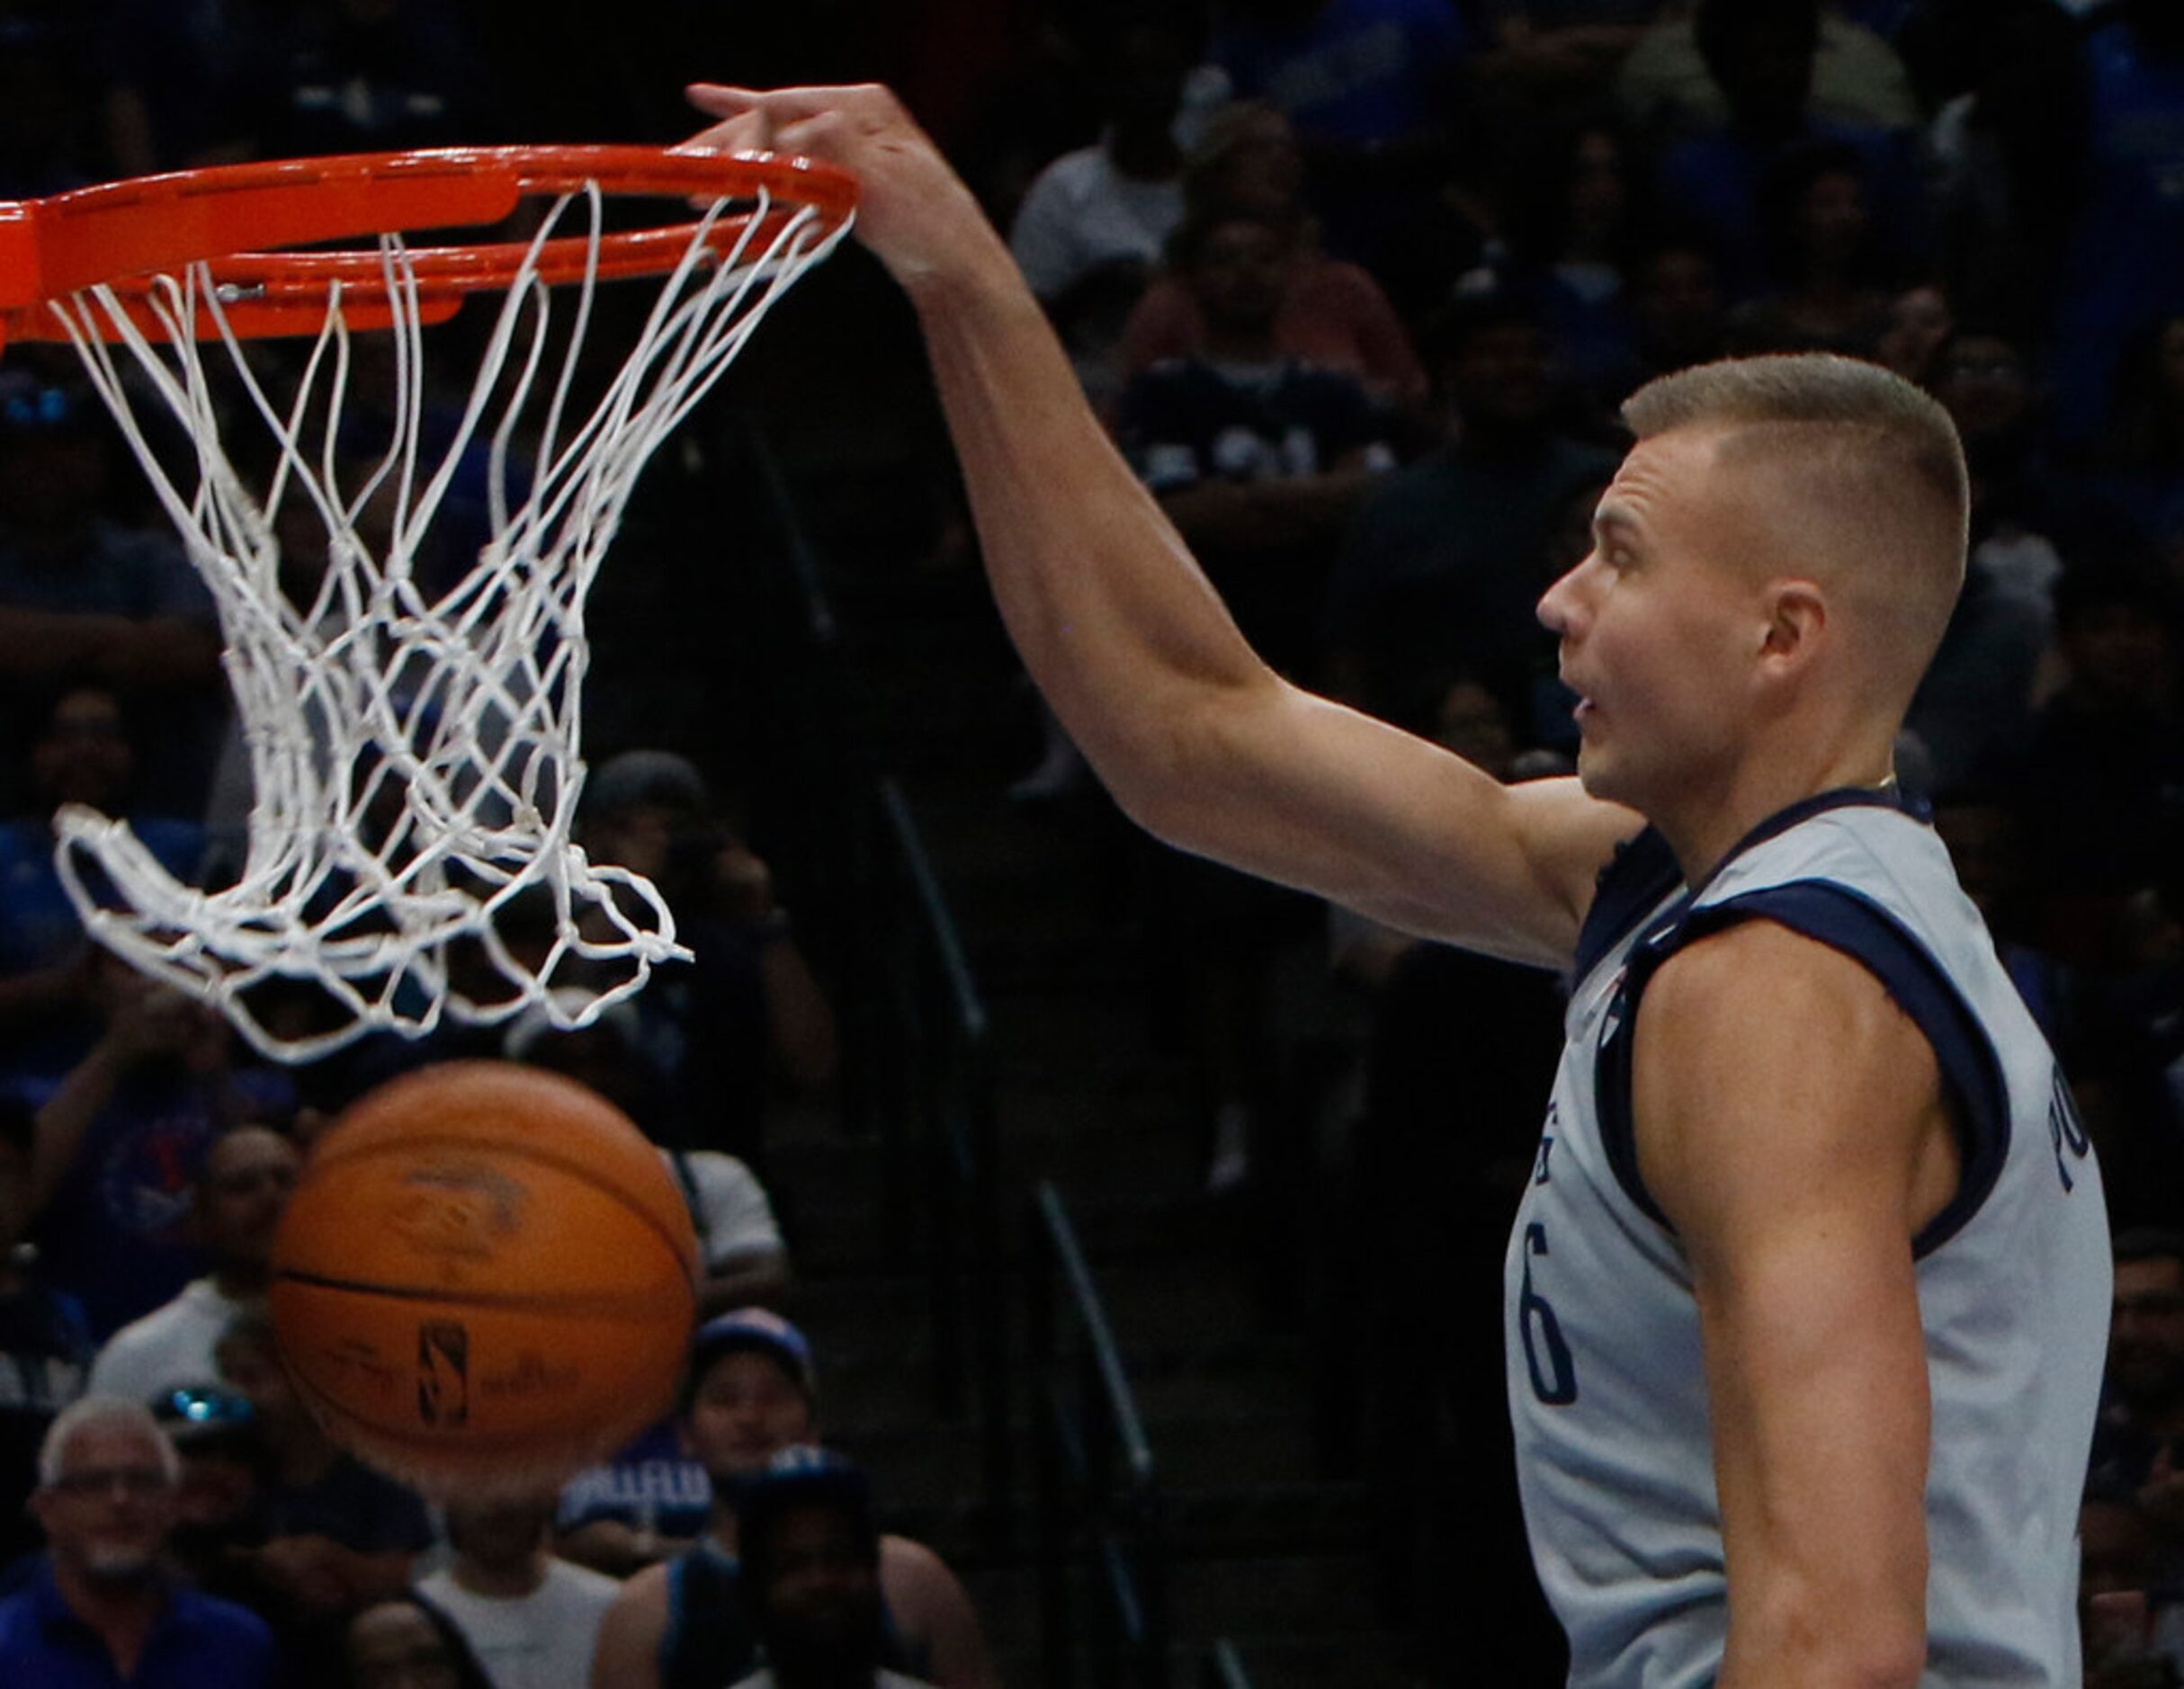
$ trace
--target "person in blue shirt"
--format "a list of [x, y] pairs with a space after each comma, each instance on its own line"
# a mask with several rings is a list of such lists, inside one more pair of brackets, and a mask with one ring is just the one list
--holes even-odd
[[49, 1537], [46, 1559], [28, 1585], [0, 1604], [0, 1682], [53, 1689], [99, 1689], [127, 1684], [137, 1689], [268, 1689], [276, 1680], [276, 1654], [271, 1633], [260, 1620], [239, 1606], [179, 1586], [164, 1569], [164, 1550], [175, 1517], [179, 1460], [147, 1408], [119, 1399], [91, 1396], [56, 1417], [40, 1454], [40, 1482], [31, 1504]]

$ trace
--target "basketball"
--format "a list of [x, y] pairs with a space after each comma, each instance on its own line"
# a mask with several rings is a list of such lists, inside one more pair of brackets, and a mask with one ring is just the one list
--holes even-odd
[[506, 1063], [462, 1060], [424, 1068], [380, 1086], [349, 1107], [315, 1148], [274, 1240], [269, 1305], [282, 1360], [296, 1389], [331, 1436], [365, 1461], [435, 1497], [473, 1498], [538, 1489], [609, 1453], [667, 1409], [684, 1362], [694, 1312], [698, 1250], [685, 1201], [657, 1149], [613, 1105], [569, 1078]]

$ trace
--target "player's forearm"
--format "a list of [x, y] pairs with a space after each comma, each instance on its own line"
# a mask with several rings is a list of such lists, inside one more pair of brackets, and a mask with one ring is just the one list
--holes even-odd
[[916, 295], [999, 610], [1026, 665], [1062, 721], [1126, 808], [1141, 813], [1190, 781], [1186, 728], [1211, 702], [1272, 678], [1247, 646], [1170, 522], [1119, 456], [1081, 397], [1075, 377], [1037, 304], [1012, 275], [973, 259]]

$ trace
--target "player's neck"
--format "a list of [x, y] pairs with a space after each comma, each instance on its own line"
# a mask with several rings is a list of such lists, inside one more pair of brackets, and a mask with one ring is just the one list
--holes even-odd
[[1884, 750], [1863, 752], [1799, 765], [1792, 761], [1768, 756], [1749, 759], [1733, 776], [1709, 787], [1697, 788], [1647, 815], [1668, 842], [1684, 872], [1686, 883], [1696, 887], [1704, 881], [1751, 832], [1794, 805], [1830, 791], [1866, 790], [1880, 792], [1894, 787], [1893, 761]]

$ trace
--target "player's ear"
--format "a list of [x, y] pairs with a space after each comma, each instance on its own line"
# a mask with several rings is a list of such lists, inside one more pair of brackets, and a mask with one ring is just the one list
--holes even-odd
[[1791, 578], [1773, 583], [1768, 593], [1766, 622], [1760, 649], [1761, 659], [1799, 666], [1814, 656], [1828, 622], [1828, 605], [1820, 586], [1807, 579]]

